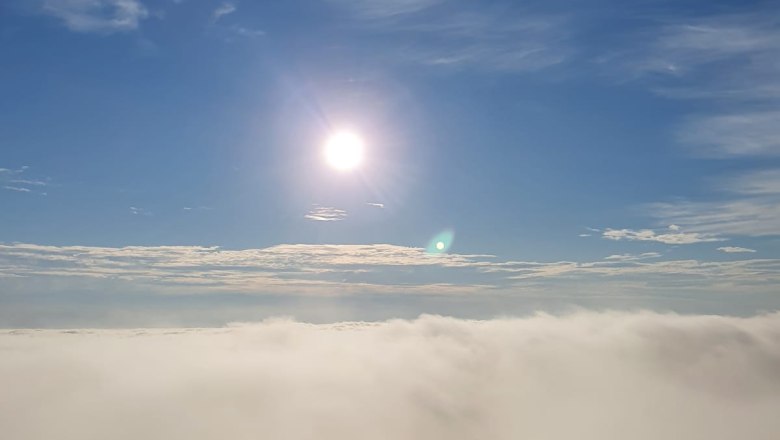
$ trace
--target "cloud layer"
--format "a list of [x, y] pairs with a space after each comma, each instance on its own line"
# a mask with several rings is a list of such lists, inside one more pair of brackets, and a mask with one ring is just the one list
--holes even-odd
[[82, 246], [50, 246], [16, 243], [0, 245], [0, 293], [83, 290], [87, 287], [104, 291], [140, 289], [152, 293], [226, 293], [317, 295], [326, 296], [377, 293], [452, 295], [487, 293], [496, 294], [536, 291], [602, 292], [609, 283], [628, 282], [633, 284], [620, 289], [625, 293], [649, 289], [657, 294], [672, 287], [676, 293], [685, 288], [709, 293], [715, 290], [736, 293], [775, 291], [780, 279], [780, 259], [742, 259], [729, 261], [683, 260], [660, 260], [660, 253], [615, 254], [596, 261], [558, 261], [554, 262], [502, 261], [493, 256], [448, 253], [431, 255], [423, 249], [389, 244], [340, 245], [286, 244], [264, 248], [235, 250], [197, 246], [131, 246], [119, 248]]
[[780, 316], [776, 314], [746, 318], [613, 313], [584, 313], [561, 317], [540, 315], [528, 318], [470, 321], [428, 315], [412, 321], [315, 325], [279, 320], [215, 329], [0, 331], [0, 425], [6, 438], [43, 439], [111, 438], [117, 440], [146, 438], [229, 439], [452, 439], [632, 439], [685, 438], [689, 440], [774, 439], [780, 427]]

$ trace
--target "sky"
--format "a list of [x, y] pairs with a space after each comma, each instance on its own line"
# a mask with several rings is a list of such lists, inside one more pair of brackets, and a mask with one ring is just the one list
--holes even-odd
[[780, 431], [780, 102], [780, 5], [777, 1], [603, 0], [489, 1], [441, 0], [2, 0], [0, 12], [0, 437], [12, 439], [278, 439], [282, 440], [493, 439], [776, 440]]
[[[0, 8], [0, 328], [216, 326], [285, 315], [308, 322], [377, 321], [431, 314], [478, 319], [577, 310], [630, 310], [747, 316], [779, 309], [780, 270], [780, 3], [741, 1], [576, 1], [342, 0], [268, 2], [172, 0], [8, 0]], [[347, 131], [363, 143], [363, 161], [352, 170], [330, 167], [323, 153], [330, 138]]]

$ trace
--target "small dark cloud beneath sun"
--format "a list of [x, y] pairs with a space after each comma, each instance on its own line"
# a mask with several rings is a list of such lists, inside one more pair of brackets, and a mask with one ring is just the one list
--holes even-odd
[[339, 221], [344, 220], [347, 216], [347, 211], [331, 207], [317, 205], [315, 204], [309, 212], [303, 216], [305, 219], [314, 221], [327, 222]]

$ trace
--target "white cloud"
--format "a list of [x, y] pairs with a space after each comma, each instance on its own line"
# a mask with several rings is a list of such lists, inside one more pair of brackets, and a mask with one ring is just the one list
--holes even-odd
[[780, 111], [761, 111], [759, 112], [743, 112], [726, 114], [699, 116], [692, 118], [684, 125], [679, 134], [681, 141], [696, 147], [698, 152], [714, 157], [733, 156], [775, 156], [780, 155]]
[[252, 38], [264, 36], [266, 32], [262, 30], [249, 28], [237, 25], [235, 24], [227, 28], [228, 31], [235, 35], [242, 37], [248, 38]]
[[689, 440], [776, 439], [780, 396], [780, 316], [774, 314], [747, 318], [665, 315], [649, 313], [581, 313], [570, 315], [472, 321], [434, 316], [374, 323], [346, 322], [318, 326], [280, 319], [216, 329], [54, 330], [0, 330], [0, 388], [0, 423], [5, 438], [30, 440], [103, 438], [130, 440], [146, 438], [235, 439], [251, 438], [344, 440], [403, 439], [614, 439], [653, 440], [683, 436]]
[[316, 205], [303, 217], [310, 220], [319, 221], [323, 221], [327, 222], [344, 220], [347, 216], [347, 212], [343, 210], [332, 207], [328, 207]]
[[779, 11], [775, 4], [753, 8], [753, 14], [725, 14], [663, 21], [664, 25], [646, 31], [642, 39], [651, 43], [635, 47], [626, 65], [637, 73], [649, 73], [667, 75], [674, 79], [674, 86], [657, 89], [663, 94], [670, 97], [689, 99], [710, 99], [735, 101], [756, 100], [764, 101], [780, 98], [780, 68], [775, 61], [780, 53], [780, 28], [773, 18]]
[[621, 254], [611, 255], [605, 258], [605, 260], [622, 261], [636, 261], [641, 260], [661, 257], [661, 254], [656, 252], [649, 252], [636, 255], [638, 254]]
[[367, 202], [367, 205], [380, 208], [384, 208], [386, 206], [382, 203], [379, 203]]
[[7, 176], [20, 174], [29, 169], [29, 166], [23, 166], [17, 169], [1, 168], [0, 169], [0, 175], [5, 175]]
[[153, 214], [152, 213], [144, 208], [136, 207], [132, 206], [128, 208], [132, 214], [135, 215], [151, 216]]
[[742, 247], [728, 246], [724, 247], [720, 247], [716, 249], [718, 250], [727, 253], [753, 253], [757, 252], [755, 250]]
[[705, 234], [729, 234], [753, 236], [780, 235], [780, 169], [770, 169], [750, 172], [731, 178], [721, 180], [716, 187], [723, 193], [719, 195], [719, 200], [704, 202], [681, 200], [673, 202], [650, 204], [647, 209], [650, 214], [664, 222], [672, 222], [685, 226], [688, 230]]
[[230, 14], [238, 10], [234, 3], [229, 2], [225, 2], [215, 9], [212, 14], [212, 18], [213, 22], [217, 21], [222, 17]]
[[13, 179], [10, 182], [18, 184], [30, 185], [35, 186], [47, 186], [48, 184], [47, 182], [39, 180], [19, 179]]
[[30, 192], [32, 191], [28, 188], [12, 186], [3, 186], [4, 189], [19, 192]]
[[45, 0], [43, 6], [43, 12], [58, 18], [71, 30], [79, 32], [92, 32], [109, 33], [134, 30], [138, 28], [140, 21], [148, 17], [149, 13], [146, 7], [140, 2], [136, 0]]
[[593, 283], [595, 292], [601, 290], [609, 283], [631, 280], [650, 287], [657, 286], [656, 292], [664, 292], [664, 286], [675, 284], [675, 290], [719, 290], [727, 292], [762, 292], [775, 289], [780, 280], [780, 259], [761, 259], [726, 261], [700, 261], [696, 260], [646, 261], [661, 257], [654, 253], [611, 256], [604, 260], [591, 262], [544, 262], [498, 261], [490, 255], [428, 254], [424, 249], [383, 244], [361, 245], [280, 245], [259, 249], [232, 250], [215, 247], [183, 246], [135, 246], [119, 248], [78, 246], [51, 246], [17, 243], [0, 245], [0, 279], [25, 279], [25, 283], [0, 285], [0, 291], [22, 291], [42, 282], [51, 290], [76, 285], [108, 290], [139, 288], [148, 293], [212, 293], [239, 292], [258, 295], [281, 294], [329, 296], [370, 293], [385, 294], [464, 295], [493, 293], [514, 294], [521, 286], [524, 293], [531, 287], [550, 292], [564, 292], [566, 283], [575, 279], [578, 284]]
[[45, 196], [48, 194], [39, 190], [49, 184], [48, 179], [44, 180], [27, 178], [21, 178], [21, 175], [25, 173], [29, 170], [29, 166], [23, 166], [16, 169], [0, 168], [0, 184], [4, 190], [26, 193], [33, 193]]
[[528, 72], [540, 70], [560, 63], [569, 57], [570, 51], [568, 41], [570, 28], [564, 16], [535, 13], [528, 10], [514, 12], [506, 10], [499, 12], [488, 8], [474, 7], [468, 4], [450, 5], [444, 8], [434, 8], [438, 0], [411, 0], [396, 2], [380, 0], [352, 2], [338, 1], [334, 2], [351, 10], [358, 19], [360, 27], [367, 33], [381, 36], [386, 49], [378, 51], [386, 61], [428, 66], [432, 68], [457, 70], [464, 69], [498, 72]]
[[654, 89], [662, 95], [670, 98], [707, 100], [711, 108], [724, 107], [729, 111], [699, 113], [686, 119], [678, 133], [678, 138], [700, 155], [720, 158], [742, 156], [780, 156], [780, 124], [780, 113], [775, 110], [780, 102], [780, 65], [776, 61], [780, 56], [780, 27], [774, 18], [780, 13], [777, 5], [767, 4], [751, 8], [751, 13], [722, 14], [703, 17], [664, 20], [664, 25], [646, 31], [642, 38], [652, 42], [633, 47], [626, 65], [637, 75], [661, 84]]
[[329, 0], [329, 2], [337, 6], [347, 9], [360, 18], [390, 18], [396, 16], [418, 12], [444, 2], [444, 0]]
[[711, 234], [695, 232], [679, 232], [679, 230], [673, 230], [673, 232], [660, 233], [650, 229], [635, 230], [629, 229], [614, 229], [608, 228], [603, 231], [602, 236], [607, 239], [614, 240], [641, 241], [653, 241], [668, 244], [690, 244], [703, 242], [722, 241], [723, 239]]

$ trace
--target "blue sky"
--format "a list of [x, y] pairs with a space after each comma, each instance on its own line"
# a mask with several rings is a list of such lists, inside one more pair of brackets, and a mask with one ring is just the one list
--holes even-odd
[[[633, 308], [738, 314], [777, 309], [776, 287], [780, 278], [780, 7], [777, 2], [500, 2], [408, 0], [250, 2], [105, 0], [8, 1], [0, 10], [0, 326], [212, 324], [284, 313], [313, 320], [378, 319], [429, 312], [476, 317], [570, 307]], [[321, 152], [330, 134], [348, 129], [365, 139], [365, 161], [358, 169], [342, 173], [326, 165]], [[425, 252], [431, 238], [451, 230], [453, 243], [444, 254]]]

